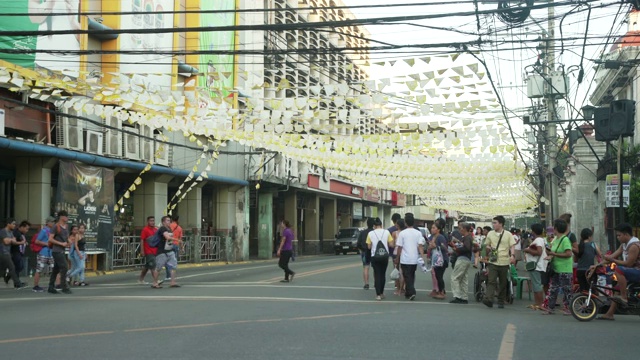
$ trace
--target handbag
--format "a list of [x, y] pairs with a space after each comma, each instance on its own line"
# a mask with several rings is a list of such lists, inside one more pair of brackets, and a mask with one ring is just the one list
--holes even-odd
[[444, 266], [444, 259], [441, 250], [437, 247], [432, 250], [432, 255], [431, 259], [432, 267], [440, 267]]
[[[548, 264], [547, 263], [546, 273], [547, 279], [551, 279], [556, 273], [553, 267], [553, 262], [555, 259], [555, 257], [554, 256]], [[556, 245], [556, 252], [564, 240], [565, 236], [563, 236], [557, 246]]]
[[502, 238], [504, 234], [505, 230], [503, 228], [503, 231], [500, 236], [498, 243], [495, 249], [492, 249], [492, 250], [489, 257], [489, 262], [496, 262], [498, 259], [498, 250], [501, 243]]
[[525, 270], [530, 271], [535, 271], [539, 262], [542, 257], [542, 251], [541, 253], [536, 261], [529, 261], [525, 263]]

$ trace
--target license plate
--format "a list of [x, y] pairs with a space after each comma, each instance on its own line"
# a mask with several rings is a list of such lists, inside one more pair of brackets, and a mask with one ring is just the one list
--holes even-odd
[[343, 249], [349, 249], [349, 246], [343, 246]]

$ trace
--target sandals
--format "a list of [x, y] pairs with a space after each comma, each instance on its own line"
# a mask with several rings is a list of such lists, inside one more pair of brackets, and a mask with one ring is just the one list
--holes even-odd
[[171, 287], [169, 288], [179, 288], [182, 286], [178, 284], [174, 284], [169, 286]]
[[541, 308], [540, 306], [533, 304], [529, 305], [528, 304], [527, 308], [535, 311], [540, 310]]
[[156, 289], [162, 289], [162, 286], [158, 285], [151, 285], [151, 288]]

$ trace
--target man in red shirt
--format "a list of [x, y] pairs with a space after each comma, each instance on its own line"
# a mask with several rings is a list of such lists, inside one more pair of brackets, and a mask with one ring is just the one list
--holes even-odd
[[142, 230], [140, 238], [141, 240], [141, 246], [140, 248], [141, 256], [145, 258], [145, 266], [141, 272], [139, 277], [138, 284], [150, 284], [144, 281], [146, 275], [149, 270], [151, 271], [154, 278], [157, 277], [152, 273], [156, 272], [156, 263], [155, 259], [157, 254], [158, 248], [149, 246], [146, 240], [154, 235], [157, 230], [155, 226], [155, 217], [150, 215], [147, 219], [147, 224]]

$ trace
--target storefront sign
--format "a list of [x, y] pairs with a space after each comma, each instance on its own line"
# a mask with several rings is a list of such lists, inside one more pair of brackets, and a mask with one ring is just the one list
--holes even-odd
[[114, 170], [84, 165], [74, 162], [60, 161], [58, 182], [56, 198], [56, 212], [63, 210], [67, 211], [69, 215], [69, 222], [74, 225], [86, 225], [85, 238], [88, 243], [95, 242], [98, 248], [103, 248], [110, 251], [112, 247], [113, 231], [113, 222], [114, 216], [113, 211], [115, 194], [114, 193]]
[[366, 186], [365, 190], [364, 197], [365, 200], [378, 203], [381, 199], [381, 194], [380, 189], [370, 186]]
[[406, 194], [398, 193], [397, 194], [397, 201], [396, 206], [402, 207], [406, 206]]
[[[606, 175], [606, 208], [615, 208], [619, 207], [619, 188], [618, 175]], [[623, 206], [628, 208], [629, 202], [630, 180], [631, 176], [629, 174], [623, 174]]]
[[358, 187], [352, 187], [351, 194], [358, 196], [362, 195], [361, 194], [361, 193]]
[[352, 206], [353, 206], [352, 215], [353, 213], [353, 219], [355, 220], [359, 220], [363, 218], [363, 207], [362, 203], [358, 202], [354, 202]]

